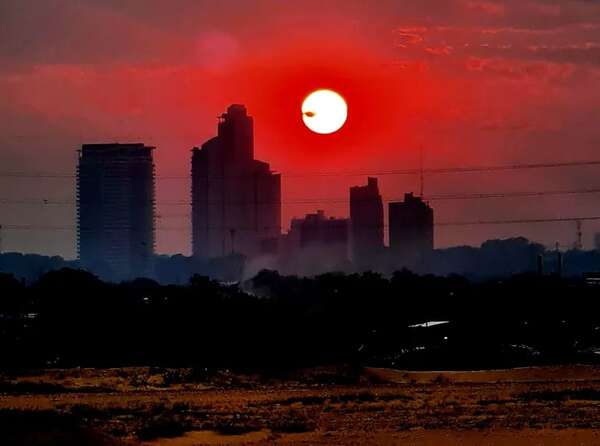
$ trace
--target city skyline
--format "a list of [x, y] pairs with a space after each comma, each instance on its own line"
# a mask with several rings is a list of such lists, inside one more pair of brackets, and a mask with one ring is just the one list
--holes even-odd
[[[217, 272], [239, 267], [252, 271], [257, 261], [288, 274], [310, 274], [341, 269], [374, 270], [385, 271], [391, 268], [410, 267], [425, 270], [434, 247], [434, 226], [433, 211], [426, 202], [410, 193], [405, 193], [403, 202], [389, 202], [389, 224], [385, 223], [383, 202], [376, 177], [368, 177], [366, 186], [350, 186], [349, 191], [350, 218], [327, 217], [323, 209], [281, 225], [281, 174], [272, 171], [268, 162], [256, 160], [254, 154], [254, 121], [243, 104], [232, 104], [218, 118], [217, 135], [191, 151], [191, 246], [193, 258], [201, 262], [218, 262]], [[81, 147], [77, 169], [77, 241], [79, 266], [102, 277], [117, 280], [139, 277], [159, 277], [155, 247], [155, 223], [156, 219], [154, 147], [139, 143], [85, 144]], [[313, 104], [322, 122], [327, 119], [327, 109]], [[389, 230], [389, 249], [384, 242]]]
[[[369, 177], [374, 174], [380, 174], [386, 177], [390, 175], [408, 175], [421, 177], [421, 187], [425, 186], [423, 180], [424, 175], [446, 173], [512, 171], [595, 166], [600, 162], [595, 160], [582, 160], [550, 163], [527, 163], [510, 165], [484, 166], [457, 166], [437, 168], [414, 168], [374, 172], [320, 172], [292, 174], [292, 178], [325, 178], [346, 177], [359, 178], [364, 175], [370, 181], [378, 179]], [[534, 218], [511, 218], [447, 221], [437, 222], [442, 229], [449, 227], [486, 226], [495, 226], [536, 225], [546, 223], [570, 223], [574, 229], [569, 231], [573, 240], [564, 245], [556, 242], [546, 244], [547, 248], [585, 248], [584, 243], [583, 223], [589, 224], [600, 220], [600, 216], [591, 215], [585, 216], [568, 215], [564, 217]], [[425, 195], [421, 198], [438, 202], [454, 202], [458, 200], [472, 200], [502, 198], [530, 198], [550, 196], [567, 197], [580, 194], [591, 195], [600, 193], [600, 189], [590, 188], [581, 189], [560, 189], [554, 190], [453, 194], [441, 194]], [[340, 197], [323, 199], [307, 198], [296, 201], [281, 201], [281, 205], [299, 205], [320, 207], [333, 204], [346, 206], [349, 210], [348, 214], [352, 213], [352, 201]], [[77, 226], [54, 226], [0, 225], [0, 228], [10, 230], [71, 231], [77, 232]], [[4, 204], [26, 204], [50, 206], [69, 206], [74, 203], [44, 199], [25, 201], [4, 201]], [[64, 173], [43, 173], [35, 175], [42, 179], [69, 179], [77, 176]], [[143, 143], [94, 143], [83, 146], [143, 146]], [[157, 204], [193, 207], [193, 201], [176, 200]], [[284, 233], [298, 217], [294, 214], [289, 221], [290, 225], [280, 224], [264, 227], [269, 229], [281, 228]], [[158, 230], [185, 232], [190, 228], [183, 227], [158, 227]], [[588, 248], [597, 247], [598, 233], [593, 233], [589, 238]], [[25, 173], [9, 174], [5, 177], [30, 179], [32, 175]], [[403, 199], [396, 196], [382, 200], [386, 205], [391, 205]], [[389, 246], [388, 224], [384, 224], [385, 247]], [[230, 234], [229, 242], [221, 240], [220, 245], [224, 246], [228, 244], [230, 252], [234, 252]], [[161, 177], [168, 180], [188, 179], [185, 175]], [[192, 213], [172, 216], [192, 218]], [[193, 235], [189, 244], [190, 250], [193, 254]], [[184, 254], [187, 248], [171, 254]], [[362, 188], [350, 183], [350, 189]], [[404, 197], [411, 195], [415, 192], [404, 192]], [[156, 214], [157, 219], [163, 218], [161, 214]], [[502, 237], [492, 237], [484, 242]], [[521, 237], [522, 233], [516, 233], [515, 237]], [[195, 147], [193, 152], [198, 152], [199, 148]], [[268, 167], [268, 163], [258, 163]], [[389, 206], [383, 206], [386, 212]], [[11, 252], [5, 248], [2, 252]], [[384, 218], [388, 219], [387, 211]], [[211, 143], [215, 138], [206, 142]], [[443, 248], [451, 246], [437, 246]]]
[[[0, 162], [4, 176], [0, 176], [0, 223], [5, 227], [2, 238], [3, 250], [76, 257], [74, 178], [47, 178], [55, 174], [70, 175], [77, 162], [76, 148], [87, 142], [144, 142], [157, 148], [157, 252], [190, 254], [188, 229], [179, 231], [162, 229], [182, 226], [190, 215], [170, 203], [189, 199], [190, 181], [168, 178], [185, 176], [189, 171], [189, 149], [212, 137], [217, 113], [232, 103], [245, 103], [256, 119], [256, 159], [268, 159], [273, 169], [288, 175], [282, 184], [282, 222], [322, 208], [330, 215], [349, 216], [348, 203], [332, 202], [347, 195], [347, 189], [365, 177], [391, 170], [418, 169], [421, 145], [426, 169], [594, 160], [600, 133], [596, 124], [600, 99], [595, 87], [599, 74], [596, 57], [600, 38], [600, 5], [594, 2], [500, 1], [428, 0], [414, 4], [347, 2], [307, 2], [281, 7], [276, 1], [263, 1], [253, 7], [237, 0], [227, 13], [214, 6], [185, 1], [172, 8], [159, 1], [140, 2], [57, 1], [54, 7], [25, 0], [5, 3], [0, 16], [2, 35], [0, 90], [4, 99], [0, 109]], [[526, 196], [436, 202], [436, 214], [445, 221], [561, 219], [596, 215], [598, 192], [535, 197], [534, 192], [600, 189], [595, 165], [570, 168], [425, 175], [425, 195], [534, 194]], [[572, 246], [577, 240], [576, 224], [569, 222], [440, 227], [435, 239], [439, 246], [477, 245], [488, 239], [521, 235], [550, 245]], [[303, 124], [300, 109], [304, 96], [322, 86], [335, 89], [349, 101], [347, 126], [331, 136], [311, 134]], [[384, 202], [420, 189], [418, 175], [387, 175], [380, 187]], [[592, 247], [600, 224], [591, 220], [583, 223], [583, 246]], [[329, 32], [326, 46], [311, 30], [320, 25]], [[315, 172], [340, 172], [338, 177], [300, 177]], [[363, 178], [348, 176], [348, 172], [365, 171]], [[33, 229], [41, 222], [56, 229]], [[116, 32], [107, 33], [103, 24], [109, 22]], [[285, 30], [285, 39], [271, 39]]]

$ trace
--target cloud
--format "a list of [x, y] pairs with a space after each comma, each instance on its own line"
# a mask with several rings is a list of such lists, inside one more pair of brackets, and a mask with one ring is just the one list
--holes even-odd
[[440, 56], [445, 55], [445, 56], [449, 55], [453, 52], [454, 48], [452, 46], [448, 45], [443, 45], [445, 46], [435, 47], [427, 47], [425, 48], [425, 52], [426, 52], [433, 55]]
[[506, 6], [504, 3], [488, 1], [480, 0], [468, 0], [464, 3], [468, 9], [487, 14], [495, 16], [503, 16], [506, 12]]
[[240, 42], [232, 35], [222, 31], [210, 31], [201, 34], [198, 38], [198, 57], [202, 66], [215, 70], [221, 70], [226, 69], [234, 63], [238, 56], [240, 51]]
[[532, 80], [538, 82], [550, 82], [563, 81], [572, 77], [576, 68], [571, 64], [555, 63], [536, 61], [525, 61], [516, 59], [502, 58], [483, 58], [471, 57], [466, 62], [466, 67], [469, 71], [508, 78], [515, 80], [523, 79]]
[[411, 45], [415, 45], [420, 44], [424, 42], [423, 34], [427, 31], [427, 27], [399, 27], [393, 30], [394, 46], [400, 48], [405, 48]]

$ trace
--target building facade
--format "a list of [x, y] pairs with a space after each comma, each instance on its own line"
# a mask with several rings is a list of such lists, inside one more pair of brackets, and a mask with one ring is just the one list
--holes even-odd
[[192, 150], [192, 251], [194, 256], [214, 258], [236, 253], [251, 257], [271, 252], [276, 244], [281, 232], [281, 176], [271, 171], [269, 164], [254, 159], [253, 121], [243, 105], [233, 104], [219, 119], [217, 136]]
[[412, 193], [406, 193], [403, 202], [389, 203], [389, 240], [391, 254], [404, 266], [414, 267], [418, 269], [423, 267], [434, 247], [434, 216], [433, 209], [419, 197], [415, 197]]
[[350, 188], [351, 247], [352, 261], [359, 266], [363, 266], [372, 265], [377, 256], [381, 254], [384, 246], [384, 217], [383, 202], [379, 191], [377, 178], [369, 178], [366, 186], [355, 186]]
[[155, 235], [155, 185], [154, 164], [152, 154], [154, 147], [148, 147], [141, 143], [125, 144], [84, 144], [79, 152], [77, 178], [78, 255], [82, 266], [104, 277], [117, 280], [153, 275], [153, 270]]

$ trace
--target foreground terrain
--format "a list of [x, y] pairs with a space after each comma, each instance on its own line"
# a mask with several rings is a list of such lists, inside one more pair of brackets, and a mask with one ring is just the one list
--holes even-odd
[[176, 446], [256, 444], [309, 445], [393, 445], [600, 445], [600, 368], [589, 366], [562, 366], [476, 372], [405, 372], [386, 369], [367, 369], [359, 373], [335, 368], [314, 369], [276, 378], [189, 369], [140, 368], [51, 370], [33, 374], [5, 376], [0, 381], [0, 443], [4, 445], [159, 445]]

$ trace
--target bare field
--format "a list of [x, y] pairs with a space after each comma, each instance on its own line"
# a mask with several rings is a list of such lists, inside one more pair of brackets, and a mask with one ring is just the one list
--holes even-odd
[[43, 373], [4, 377], [0, 382], [0, 444], [55, 445], [158, 445], [175, 446], [259, 444], [306, 445], [550, 445], [600, 445], [600, 368], [589, 366], [565, 366], [470, 372], [407, 372], [384, 369], [370, 369], [353, 376], [330, 369], [312, 369], [281, 379], [177, 369], [136, 368], [48, 370]]

